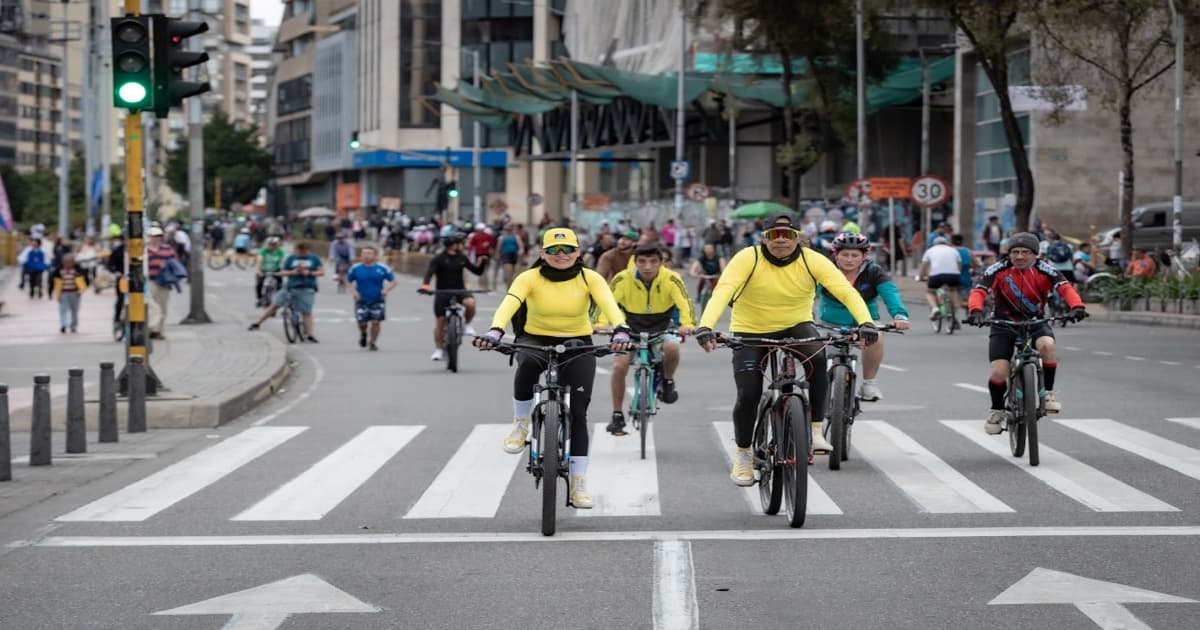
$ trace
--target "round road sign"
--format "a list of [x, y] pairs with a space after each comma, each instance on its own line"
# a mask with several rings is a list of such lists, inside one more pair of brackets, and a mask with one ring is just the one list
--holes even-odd
[[701, 182], [693, 182], [687, 186], [685, 194], [688, 199], [694, 202], [703, 202], [708, 196], [710, 191], [708, 186]]
[[846, 197], [850, 202], [856, 205], [869, 205], [872, 203], [871, 190], [871, 182], [866, 178], [854, 180], [847, 187]]
[[946, 181], [935, 175], [923, 175], [912, 182], [911, 197], [916, 204], [924, 208], [930, 208], [942, 205], [949, 199], [950, 189]]

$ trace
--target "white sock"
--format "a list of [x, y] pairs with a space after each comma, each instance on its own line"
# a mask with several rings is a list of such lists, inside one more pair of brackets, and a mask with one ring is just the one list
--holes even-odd
[[863, 379], [863, 384], [869, 384], [874, 385], [876, 381], [874, 380], [876, 379]]
[[569, 474], [572, 479], [577, 476], [586, 476], [588, 461], [588, 456], [576, 456], [569, 459]]
[[524, 401], [520, 401], [515, 399], [513, 401], [514, 418], [530, 418], [532, 408], [534, 404], [534, 400], [532, 399]]

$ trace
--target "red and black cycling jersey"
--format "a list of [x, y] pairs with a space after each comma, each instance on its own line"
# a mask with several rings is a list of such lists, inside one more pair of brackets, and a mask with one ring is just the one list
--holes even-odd
[[1014, 266], [1010, 259], [1006, 258], [986, 268], [972, 290], [968, 302], [969, 311], [983, 310], [987, 294], [991, 293], [994, 299], [994, 318], [1017, 321], [1041, 317], [1050, 292], [1055, 291], [1060, 295], [1070, 308], [1083, 307], [1083, 302], [1073, 287], [1058, 270], [1045, 260], [1039, 259], [1028, 269], [1020, 269]]

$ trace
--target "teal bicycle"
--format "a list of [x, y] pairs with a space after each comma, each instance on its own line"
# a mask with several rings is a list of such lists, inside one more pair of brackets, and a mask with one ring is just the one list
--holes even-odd
[[673, 328], [657, 333], [642, 332], [634, 336], [634, 347], [630, 352], [633, 356], [634, 379], [633, 394], [630, 404], [630, 415], [634, 429], [640, 433], [641, 458], [645, 460], [648, 429], [650, 418], [657, 413], [657, 399], [665, 377], [663, 369], [663, 343], [667, 337], [678, 334]]

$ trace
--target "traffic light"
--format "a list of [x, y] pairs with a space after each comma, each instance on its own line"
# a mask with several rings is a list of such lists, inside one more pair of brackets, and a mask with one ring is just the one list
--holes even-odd
[[150, 18], [146, 16], [126, 16], [111, 19], [110, 24], [112, 35], [114, 107], [138, 111], [152, 108], [154, 104], [153, 84], [154, 80], [152, 64]]
[[349, 146], [351, 150], [358, 150], [361, 146], [359, 138], [359, 132], [356, 130], [351, 132], [351, 137], [349, 142]]
[[185, 81], [183, 77], [183, 70], [208, 61], [207, 52], [192, 52], [184, 49], [184, 39], [209, 31], [204, 21], [187, 21], [162, 15], [153, 15], [154, 51], [154, 110], [157, 118], [167, 118], [170, 109], [182, 106], [183, 99], [210, 91], [210, 85], [206, 82]]
[[459, 197], [459, 193], [456, 181], [452, 180], [446, 184], [446, 195], [448, 199], [455, 199]]

